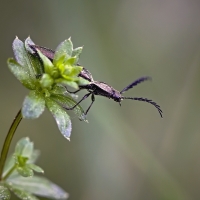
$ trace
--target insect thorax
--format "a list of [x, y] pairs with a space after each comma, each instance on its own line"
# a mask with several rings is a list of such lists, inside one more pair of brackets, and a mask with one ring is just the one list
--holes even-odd
[[78, 76], [83, 78], [91, 82], [92, 80], [93, 82], [93, 78], [91, 74], [88, 70], [83, 67], [83, 68], [79, 75]]

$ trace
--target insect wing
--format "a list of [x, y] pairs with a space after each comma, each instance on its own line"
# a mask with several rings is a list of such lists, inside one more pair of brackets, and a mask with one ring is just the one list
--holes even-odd
[[96, 95], [100, 95], [110, 98], [112, 96], [113, 92], [113, 88], [105, 83], [103, 82], [95, 81], [90, 84], [95, 92]]
[[53, 61], [54, 56], [55, 52], [52, 50], [45, 47], [44, 47], [37, 45], [30, 45], [31, 49], [37, 54], [37, 50], [41, 51], [42, 54], [46, 56], [46, 57], [52, 61]]

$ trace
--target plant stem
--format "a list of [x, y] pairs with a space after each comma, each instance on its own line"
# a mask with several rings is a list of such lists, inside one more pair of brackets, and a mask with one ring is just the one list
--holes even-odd
[[13, 172], [16, 168], [16, 165], [13, 165], [13, 166], [3, 178], [2, 176], [2, 181], [5, 181]]
[[17, 128], [19, 124], [22, 119], [21, 109], [20, 109], [11, 126], [9, 130], [5, 140], [4, 143], [1, 153], [0, 162], [0, 181], [2, 180], [2, 176], [5, 163], [9, 149], [12, 139]]

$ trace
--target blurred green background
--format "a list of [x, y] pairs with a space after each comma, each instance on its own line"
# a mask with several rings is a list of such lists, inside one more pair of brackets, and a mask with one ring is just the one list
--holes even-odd
[[[21, 106], [24, 98], [28, 91], [17, 81], [7, 68], [6, 61], [8, 57], [13, 57], [11, 44], [16, 35], [22, 40], [30, 36], [36, 44], [54, 49], [62, 41], [71, 36], [75, 47], [85, 45], [81, 58], [81, 64], [93, 74], [94, 79], [103, 81], [120, 90], [137, 78], [146, 75], [152, 76], [153, 81], [144, 83], [128, 91], [126, 95], [136, 97], [145, 97], [155, 100], [165, 112], [162, 120], [154, 107], [146, 103], [128, 100], [122, 102], [122, 108], [118, 103], [102, 97], [98, 97], [88, 116], [89, 124], [79, 121], [74, 114], [70, 112], [73, 125], [71, 142], [69, 142], [60, 134], [50, 113], [46, 112], [37, 120], [23, 120], [19, 127], [12, 143], [11, 151], [19, 139], [26, 136], [30, 137], [35, 143], [36, 148], [40, 149], [42, 153], [38, 163], [45, 171], [46, 176], [69, 192], [71, 200], [171, 200], [200, 199], [200, 122], [200, 97], [199, 93], [200, 71], [200, 1], [178, 0], [159, 1], [155, 0], [144, 1], [128, 0], [95, 1], [91, 0], [45, 1], [0, 1], [0, 53], [0, 64], [1, 68], [0, 77], [0, 121], [1, 125], [0, 144], [1, 148], [7, 132], [14, 118]], [[87, 100], [81, 104], [86, 109], [91, 100]], [[82, 92], [80, 96], [86, 94]]]

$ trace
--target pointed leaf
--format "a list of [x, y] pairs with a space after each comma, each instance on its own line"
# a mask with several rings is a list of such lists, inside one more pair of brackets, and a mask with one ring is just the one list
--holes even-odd
[[78, 84], [79, 85], [88, 85], [90, 82], [87, 80], [81, 77], [79, 77]]
[[34, 164], [27, 164], [28, 167], [35, 171], [39, 173], [44, 173], [44, 170], [40, 167]]
[[76, 77], [77, 78], [79, 73], [82, 71], [83, 67], [79, 66], [72, 66], [66, 65], [64, 68], [63, 73], [62, 71], [62, 76], [67, 78], [67, 76], [72, 77]]
[[78, 95], [72, 93], [68, 93], [66, 89], [67, 89], [65, 86], [56, 84], [56, 86], [53, 86], [55, 87], [51, 90], [51, 94], [60, 94], [65, 96], [65, 94], [66, 94], [72, 97], [72, 99], [78, 99]]
[[64, 41], [56, 48], [53, 62], [54, 64], [55, 65], [56, 65], [61, 56], [65, 55], [65, 59], [69, 59], [71, 57], [73, 49], [73, 45], [71, 41], [71, 38], [68, 39]]
[[[70, 97], [71, 96], [72, 99], [75, 100], [73, 99], [77, 100], [78, 99], [78, 95], [72, 93], [68, 93], [66, 91], [66, 95], [67, 93]], [[80, 107], [81, 107], [81, 106], [80, 105]]]
[[74, 65], [75, 61], [76, 61], [76, 57], [71, 57], [65, 61], [64, 64], [65, 65]]
[[29, 159], [30, 158], [32, 154], [34, 149], [34, 145], [32, 141], [31, 143], [29, 140], [29, 143], [27, 143], [23, 150], [22, 155], [23, 157], [27, 157]]
[[30, 61], [29, 60], [28, 53], [25, 48], [24, 43], [16, 37], [16, 38], [13, 42], [13, 51], [16, 59], [19, 64], [24, 67], [28, 74], [29, 74], [30, 78], [34, 79], [35, 78], [35, 74], [34, 69], [31, 65]]
[[78, 89], [79, 88], [77, 83], [73, 81], [73, 78], [70, 79], [72, 80], [66, 80], [63, 78], [59, 78], [61, 79], [58, 79], [54, 82], [61, 84], [66, 85], [64, 86], [69, 86], [75, 89]]
[[37, 118], [42, 114], [45, 108], [45, 102], [44, 98], [39, 92], [35, 91], [31, 91], [28, 96], [27, 95], [23, 103], [22, 110], [22, 114], [24, 118], [32, 119]]
[[26, 165], [23, 167], [17, 167], [17, 171], [21, 176], [26, 177], [32, 177], [34, 174], [33, 170]]
[[66, 111], [56, 102], [50, 99], [51, 98], [46, 98], [46, 103], [47, 107], [52, 114], [56, 121], [58, 127], [62, 135], [69, 140], [70, 140], [71, 130], [72, 132], [72, 126], [70, 118]]
[[[11, 156], [7, 159], [6, 164], [4, 168], [3, 177], [7, 174], [10, 169], [15, 165], [15, 161], [14, 156]], [[40, 154], [40, 151], [38, 150], [34, 150], [31, 156], [27, 162], [29, 166], [30, 163], [35, 163], [38, 158]], [[11, 180], [13, 177], [16, 178], [14, 177], [19, 176], [16, 170], [8, 177], [7, 181], [8, 180]]]
[[14, 41], [13, 42], [12, 46], [15, 58], [18, 63], [22, 66], [26, 66], [27, 62], [26, 61], [26, 54], [24, 46], [24, 43], [16, 37]]
[[31, 45], [35, 45], [35, 44], [31, 39], [29, 36], [25, 41], [25, 48], [30, 54], [34, 54], [35, 53], [33, 49], [29, 46]]
[[30, 45], [35, 45], [33, 41], [32, 41], [30, 37], [28, 37], [25, 41], [25, 47], [28, 53], [29, 59], [29, 60], [31, 64], [34, 68], [36, 72], [37, 75], [40, 75], [44, 73], [44, 68], [42, 63], [40, 59], [33, 50], [33, 49], [30, 48]]
[[68, 58], [67, 54], [64, 52], [63, 51], [61, 55], [60, 53], [57, 57], [57, 60], [53, 62], [54, 66], [57, 66], [59, 70], [60, 65], [63, 65], [64, 60]]
[[72, 57], [76, 57], [75, 63], [77, 64], [78, 62], [83, 49], [83, 47], [79, 47], [75, 49], [74, 49], [72, 53]]
[[28, 137], [24, 137], [26, 138], [21, 138], [17, 143], [15, 149], [15, 154], [18, 155], [23, 156], [23, 151], [26, 149], [30, 149], [31, 151], [31, 152], [28, 150], [30, 153], [31, 156], [33, 149], [33, 144]]
[[4, 177], [15, 164], [15, 160], [13, 155], [11, 156], [9, 156], [6, 161], [4, 169], [3, 168], [3, 173], [2, 177]]
[[9, 188], [19, 199], [26, 200], [39, 200], [39, 199], [30, 193], [26, 191], [25, 191], [20, 188], [16, 186], [14, 186], [10, 184], [9, 187]]
[[[74, 104], [75, 106], [77, 102], [71, 98], [70, 97], [58, 94], [54, 94], [50, 97], [54, 100], [60, 104], [64, 107], [66, 107], [70, 108], [74, 106]], [[74, 114], [77, 114], [78, 115], [80, 120], [82, 120], [86, 122], [88, 122], [85, 115], [83, 108], [79, 105], [77, 106], [72, 110], [76, 113]]]
[[53, 78], [48, 74], [45, 73], [45, 75], [44, 73], [40, 79], [40, 81], [39, 81], [42, 88], [51, 88], [54, 82]]
[[56, 84], [51, 91], [51, 93], [56, 94], [62, 94], [66, 93], [66, 87], [65, 86]]
[[23, 190], [23, 189], [26, 190], [26, 191], [36, 195], [48, 198], [59, 199], [67, 199], [69, 195], [61, 188], [47, 179], [43, 177], [38, 176], [34, 176], [30, 178], [17, 177], [14, 179], [10, 181], [14, 187], [15, 185]]
[[15, 60], [11, 58], [9, 59], [8, 59], [7, 63], [10, 70], [19, 81], [27, 88], [32, 90], [35, 89], [35, 80], [30, 77], [29, 72], [28, 73], [26, 67], [22, 66], [15, 61]]
[[54, 66], [51, 61], [38, 50], [37, 51], [43, 63], [44, 67], [44, 69], [45, 73], [50, 74], [51, 74], [51, 73], [54, 68]]
[[35, 149], [32, 154], [28, 161], [28, 163], [35, 163], [40, 155], [40, 151]]
[[9, 200], [11, 195], [10, 196], [10, 192], [7, 187], [6, 187], [2, 184], [0, 184], [0, 200]]

